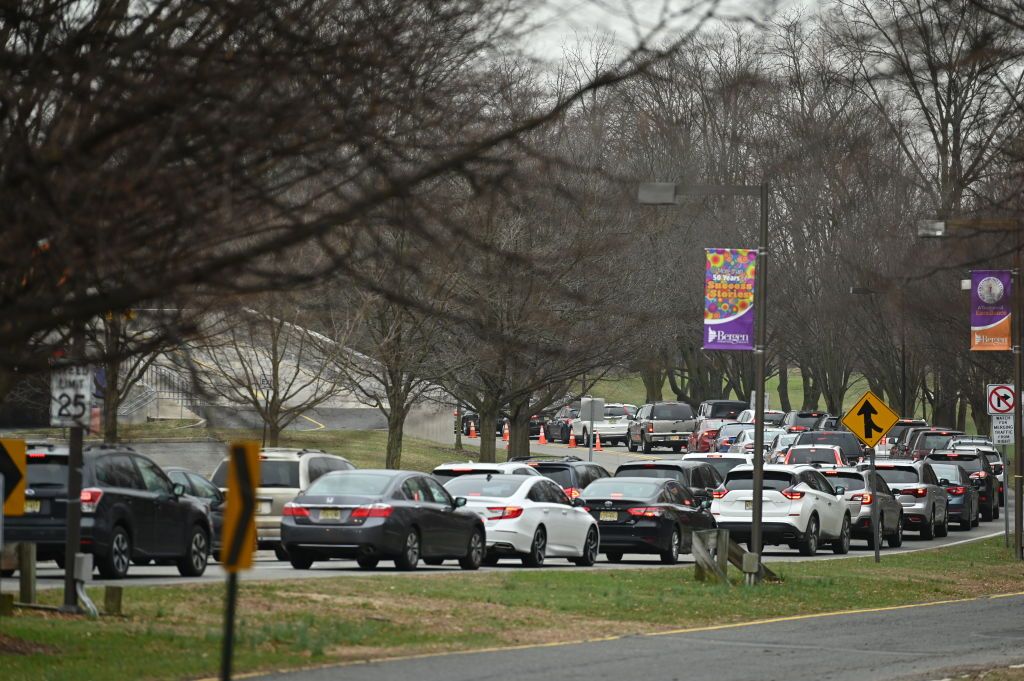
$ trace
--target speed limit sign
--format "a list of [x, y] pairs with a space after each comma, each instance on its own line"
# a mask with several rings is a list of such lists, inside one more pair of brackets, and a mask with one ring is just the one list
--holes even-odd
[[51, 376], [51, 411], [50, 425], [64, 427], [83, 426], [88, 428], [93, 390], [92, 369], [87, 366], [69, 366], [55, 369]]

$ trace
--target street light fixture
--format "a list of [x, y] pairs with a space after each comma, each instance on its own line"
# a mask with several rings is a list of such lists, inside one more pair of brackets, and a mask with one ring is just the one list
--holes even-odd
[[[762, 548], [762, 516], [765, 389], [766, 367], [767, 274], [768, 238], [768, 182], [763, 182], [758, 185], [713, 185], [666, 183], [643, 183], [639, 185], [638, 202], [647, 205], [679, 205], [684, 197], [721, 196], [759, 196], [760, 202], [759, 238], [755, 274], [755, 291], [760, 300], [755, 306], [755, 384], [757, 388], [755, 400], [755, 433], [754, 452], [758, 454], [753, 457], [753, 500], [750, 550], [756, 555], [759, 567]], [[760, 568], [753, 579], [760, 580]]]

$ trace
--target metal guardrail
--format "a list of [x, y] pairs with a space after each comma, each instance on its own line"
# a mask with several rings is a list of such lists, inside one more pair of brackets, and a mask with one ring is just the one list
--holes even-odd
[[157, 365], [153, 365], [148, 368], [138, 384], [139, 392], [125, 401], [118, 410], [119, 416], [128, 416], [144, 409], [157, 400], [169, 400], [187, 408], [208, 406], [208, 401], [195, 391], [190, 380], [179, 373]]

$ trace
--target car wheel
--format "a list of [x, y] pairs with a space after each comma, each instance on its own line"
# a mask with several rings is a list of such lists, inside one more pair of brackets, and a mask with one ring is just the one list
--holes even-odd
[[1000, 516], [1000, 508], [998, 503], [994, 503], [992, 507], [992, 520], [998, 520]]
[[993, 520], [995, 517], [993, 510], [993, 506], [989, 501], [981, 510], [981, 520], [988, 522]]
[[465, 556], [459, 559], [459, 565], [464, 570], [478, 570], [482, 563], [486, 549], [483, 534], [479, 529], [475, 529], [471, 536], [467, 548], [467, 552]]
[[588, 531], [583, 547], [582, 555], [578, 558], [574, 558], [573, 561], [577, 566], [582, 566], [587, 567], [592, 566], [596, 563], [599, 546], [599, 541], [597, 529], [592, 526]]
[[294, 569], [302, 570], [306, 570], [310, 569], [314, 562], [312, 555], [296, 549], [290, 552], [288, 560]]
[[421, 551], [420, 536], [418, 532], [415, 528], [410, 528], [403, 545], [403, 549], [399, 556], [395, 559], [395, 564], [398, 569], [407, 571], [411, 570], [415, 570], [419, 562]]
[[177, 567], [180, 575], [187, 577], [199, 577], [206, 571], [209, 554], [209, 540], [206, 532], [201, 526], [194, 526], [192, 530], [185, 555], [179, 558], [177, 562]]
[[523, 564], [528, 567], [538, 568], [543, 566], [546, 555], [546, 531], [542, 526], [537, 528], [528, 554], [522, 558]]
[[374, 557], [361, 557], [356, 559], [357, 564], [360, 569], [367, 570], [371, 570], [376, 568], [379, 562], [379, 559]]
[[981, 509], [976, 507], [974, 514], [972, 518], [970, 526], [972, 527], [976, 527], [980, 524], [981, 516]]
[[660, 559], [663, 564], [671, 565], [677, 563], [678, 561], [681, 540], [680, 537], [680, 532], [678, 528], [674, 529], [671, 537], [669, 549], [660, 553]]
[[933, 506], [930, 517], [929, 522], [925, 523], [920, 532], [920, 535], [922, 539], [930, 540], [935, 538], [937, 529], [935, 524], [936, 520], [936, 514]]
[[890, 548], [898, 548], [902, 546], [903, 540], [904, 516], [900, 514], [897, 522], [897, 526], [894, 532], [887, 538], [887, 542]]
[[628, 451], [633, 452], [637, 452], [638, 450], [637, 444], [633, 440], [630, 436], [627, 440], [627, 447]]
[[277, 560], [284, 562], [287, 562], [289, 559], [289, 555], [282, 545], [277, 545], [274, 549], [274, 553]]
[[948, 508], [944, 514], [942, 523], [934, 530], [934, 535], [938, 537], [947, 537], [949, 533], [949, 523]]
[[799, 543], [799, 550], [802, 556], [814, 556], [817, 552], [819, 537], [819, 529], [817, 517], [812, 515], [809, 520], [807, 528]]
[[682, 449], [682, 445], [672, 445], [671, 450], [675, 453], [680, 453]]
[[429, 566], [440, 566], [444, 564], [444, 559], [440, 558], [423, 558], [422, 561], [425, 564]]
[[590, 445], [589, 438], [589, 434], [585, 429], [582, 434], [582, 440], [581, 445], [584, 446], [589, 447]]
[[968, 531], [972, 528], [973, 523], [972, 519], [970, 515], [965, 519], [962, 513], [958, 521], [959, 529], [962, 531]]
[[653, 448], [651, 443], [644, 439], [641, 435], [642, 452], [646, 454], [650, 454]]
[[97, 556], [97, 567], [102, 577], [109, 579], [121, 579], [127, 575], [131, 561], [131, 539], [123, 526], [117, 524], [113, 531], [110, 544], [109, 553]]
[[844, 555], [849, 553], [850, 547], [850, 521], [849, 517], [844, 517], [842, 526], [839, 538], [832, 542], [831, 548], [834, 554]]
[[618, 563], [622, 561], [623, 557], [623, 552], [613, 551], [611, 552], [606, 552], [605, 555], [608, 562], [613, 563]]

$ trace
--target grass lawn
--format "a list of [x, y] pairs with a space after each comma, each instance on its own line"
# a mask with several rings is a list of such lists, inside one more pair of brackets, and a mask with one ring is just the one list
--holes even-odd
[[[786, 581], [753, 589], [696, 583], [691, 567], [660, 570], [510, 570], [471, 574], [381, 576], [283, 582], [241, 583], [236, 668], [239, 672], [422, 653], [582, 639], [615, 633], [623, 635], [809, 613], [925, 602], [1020, 591], [1024, 569], [996, 539], [951, 548], [883, 558], [877, 567], [870, 557], [772, 566]], [[89, 621], [33, 611], [18, 611], [15, 617], [0, 619], [0, 663], [5, 681], [78, 681], [84, 678], [180, 679], [216, 674], [221, 630], [223, 585], [129, 588], [125, 594], [126, 617]], [[58, 592], [45, 592], [44, 598], [58, 600]]]

